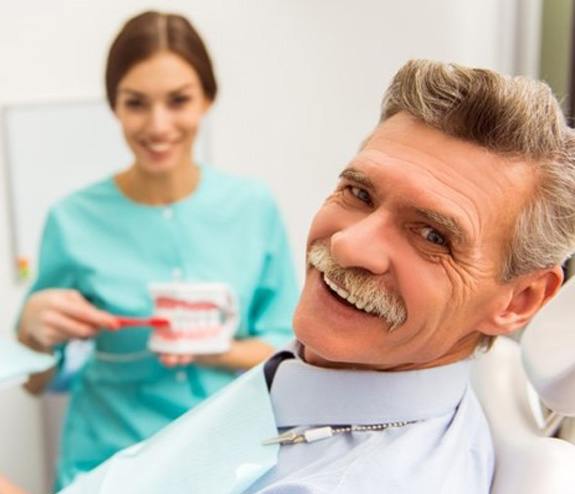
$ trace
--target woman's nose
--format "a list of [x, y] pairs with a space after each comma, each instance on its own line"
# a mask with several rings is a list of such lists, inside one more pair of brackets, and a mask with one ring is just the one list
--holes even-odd
[[331, 236], [330, 243], [330, 251], [336, 262], [343, 267], [353, 267], [365, 269], [374, 274], [383, 274], [388, 271], [391, 263], [391, 251], [392, 234], [390, 225], [386, 224], [385, 218], [379, 217], [374, 213], [352, 224], [346, 226]]
[[147, 130], [154, 136], [161, 136], [170, 132], [172, 128], [172, 115], [168, 109], [161, 105], [156, 105], [151, 108], [147, 124]]

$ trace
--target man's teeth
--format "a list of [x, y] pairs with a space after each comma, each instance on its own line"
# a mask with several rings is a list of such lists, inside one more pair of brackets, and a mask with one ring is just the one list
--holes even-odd
[[351, 298], [354, 300], [347, 291], [334, 283], [324, 274], [323, 278], [327, 285], [335, 292], [341, 297], [349, 301], [348, 299]]
[[323, 279], [329, 288], [333, 291], [339, 296], [354, 306], [358, 309], [368, 313], [372, 313], [374, 309], [374, 304], [368, 304], [363, 301], [359, 301], [352, 295], [347, 291], [337, 285], [332, 281], [324, 273]]

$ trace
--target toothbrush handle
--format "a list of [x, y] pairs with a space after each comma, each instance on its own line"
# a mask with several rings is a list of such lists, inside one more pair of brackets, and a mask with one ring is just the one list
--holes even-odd
[[116, 319], [120, 327], [141, 326], [145, 326], [149, 325], [148, 320], [149, 319], [143, 318], [137, 318], [121, 317], [117, 317]]
[[165, 319], [157, 317], [145, 318], [121, 317], [115, 317], [120, 327], [146, 326], [159, 327], [165, 327], [169, 326], [169, 322]]

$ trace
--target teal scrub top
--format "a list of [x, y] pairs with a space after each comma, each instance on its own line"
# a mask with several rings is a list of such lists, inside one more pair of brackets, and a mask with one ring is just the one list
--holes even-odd
[[[240, 323], [235, 335], [237, 339], [256, 337], [277, 348], [287, 343], [292, 338], [291, 321], [298, 291], [286, 233], [276, 205], [267, 188], [254, 181], [229, 175], [206, 166], [201, 166], [201, 179], [197, 189], [189, 197], [166, 206], [149, 206], [133, 202], [123, 195], [111, 177], [77, 192], [55, 205], [50, 211], [44, 228], [37, 279], [30, 292], [56, 287], [78, 289], [93, 305], [115, 314], [131, 316], [152, 315], [153, 304], [147, 289], [149, 282], [187, 281], [192, 282], [227, 282], [236, 292], [240, 310]], [[149, 436], [233, 380], [238, 374], [229, 370], [191, 365], [174, 369], [164, 367], [146, 347], [151, 329], [142, 327], [112, 332], [102, 330], [95, 339], [94, 351], [72, 384], [69, 405], [64, 425], [57, 468], [57, 489], [67, 485], [78, 474], [92, 469], [116, 452]]]

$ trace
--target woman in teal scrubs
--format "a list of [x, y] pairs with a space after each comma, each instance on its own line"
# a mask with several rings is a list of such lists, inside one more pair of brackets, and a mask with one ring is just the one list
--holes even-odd
[[[32, 348], [64, 355], [63, 349], [69, 340], [94, 338], [95, 349], [72, 384], [70, 403], [64, 426], [58, 466], [57, 488], [65, 486], [77, 475], [95, 467], [117, 451], [146, 438], [233, 380], [239, 371], [255, 366], [291, 338], [291, 315], [298, 294], [285, 230], [273, 197], [261, 183], [229, 175], [193, 160], [193, 147], [199, 124], [215, 99], [217, 88], [210, 58], [200, 37], [185, 18], [148, 11], [128, 21], [111, 46], [106, 66], [106, 94], [135, 158], [128, 169], [76, 192], [55, 205], [48, 214], [41, 248], [38, 277], [25, 303], [19, 322], [19, 338]], [[147, 284], [171, 281], [200, 282], [225, 282], [233, 288], [239, 302], [240, 322], [229, 352], [215, 355], [154, 354], [146, 348], [151, 329], [143, 327], [111, 331], [117, 324], [114, 315], [145, 316], [154, 312]], [[47, 376], [37, 376], [29, 384], [30, 389], [39, 391], [48, 382]]]

